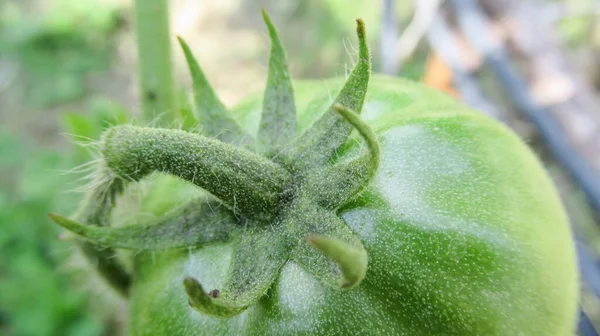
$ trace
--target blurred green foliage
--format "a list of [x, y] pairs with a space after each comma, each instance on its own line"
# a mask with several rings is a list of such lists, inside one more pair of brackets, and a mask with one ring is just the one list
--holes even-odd
[[36, 106], [44, 106], [61, 103], [80, 97], [86, 92], [85, 77], [89, 72], [106, 70], [110, 64], [111, 58], [112, 35], [118, 27], [120, 22], [118, 12], [114, 6], [107, 6], [105, 2], [73, 0], [52, 0], [44, 2], [42, 11], [33, 17], [32, 11], [26, 11], [24, 4], [17, 1], [7, 1], [0, 3], [0, 54], [17, 59], [24, 74], [25, 93], [23, 98], [26, 103]]
[[[56, 239], [61, 230], [47, 221], [46, 214], [54, 211], [68, 213], [73, 211], [80, 196], [72, 191], [82, 182], [72, 183], [80, 177], [84, 177], [85, 172], [68, 171], [89, 159], [89, 154], [83, 145], [67, 152], [47, 149], [28, 148], [19, 136], [2, 130], [0, 134], [0, 177], [0, 262], [0, 333], [10, 335], [105, 335], [106, 316], [98, 315], [88, 307], [89, 293], [84, 284], [89, 275], [82, 274], [83, 270], [69, 266], [68, 261], [72, 255], [71, 246]], [[80, 142], [98, 137], [104, 127], [125, 121], [126, 111], [120, 106], [105, 100], [95, 100], [90, 104], [87, 116], [76, 113], [66, 113], [62, 121], [68, 133], [77, 135], [76, 140]]]
[[[3, 127], [0, 131], [0, 334], [20, 336], [65, 335], [103, 335], [107, 333], [106, 317], [89, 309], [89, 291], [84, 286], [82, 270], [68, 266], [73, 253], [70, 246], [57, 240], [59, 229], [49, 223], [45, 214], [52, 211], [73, 212], [79, 195], [68, 191], [77, 187], [74, 174], [60, 174], [89, 158], [83, 149], [64, 151], [32, 147], [26, 144], [26, 134], [16, 134]], [[26, 1], [5, 1], [0, 3], [0, 57], [19, 60], [19, 84], [23, 86], [22, 104], [41, 107], [69, 102], [85, 94], [87, 75], [94, 71], [107, 71], [112, 55], [112, 36], [119, 25], [117, 7], [100, 5], [99, 1], [53, 0], [45, 2], [39, 11], [28, 11]], [[67, 130], [82, 132], [91, 137], [97, 137], [101, 125], [106, 125], [114, 118], [105, 116], [119, 114], [122, 110], [102, 100], [92, 100], [88, 109], [92, 112], [83, 117], [80, 113], [65, 114], [64, 123]]]
[[0, 171], [3, 187], [0, 191], [0, 294], [0, 330], [8, 335], [101, 335], [104, 328], [102, 319], [92, 315], [86, 307], [86, 294], [75, 287], [70, 278], [71, 272], [64, 266], [71, 253], [65, 244], [60, 244], [55, 238], [59, 231], [51, 225], [45, 225], [47, 220], [44, 214], [57, 209], [72, 212], [73, 196], [64, 192], [69, 177], [49, 172], [67, 169], [70, 165], [62, 153], [27, 148], [17, 136], [3, 132], [0, 136]]

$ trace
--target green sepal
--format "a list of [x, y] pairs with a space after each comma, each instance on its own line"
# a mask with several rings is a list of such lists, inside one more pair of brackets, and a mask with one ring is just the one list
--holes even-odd
[[287, 260], [292, 246], [286, 240], [287, 236], [282, 232], [282, 227], [272, 228], [261, 228], [251, 225], [241, 236], [234, 246], [233, 256], [229, 271], [223, 287], [216, 298], [211, 298], [197, 281], [191, 278], [185, 278], [184, 283], [191, 306], [201, 312], [212, 316], [223, 317], [230, 317], [238, 314], [257, 302], [268, 290], [276, 279], [281, 268]]
[[216, 317], [223, 317], [221, 318], [231, 317], [239, 314], [249, 307], [247, 306], [233, 306], [229, 304], [225, 304], [219, 301], [215, 300], [207, 293], [205, 291], [199, 282], [195, 279], [190, 277], [186, 277], [183, 282], [184, 288], [188, 297], [188, 302], [191, 307], [204, 314]]
[[359, 133], [363, 138], [367, 144], [369, 151], [350, 161], [323, 168], [319, 168], [315, 169], [308, 174], [307, 181], [307, 185], [314, 185], [318, 187], [312, 189], [313, 196], [320, 205], [333, 210], [349, 199], [363, 190], [372, 180], [378, 170], [381, 160], [381, 146], [376, 134], [370, 126], [360, 119], [360, 116], [351, 110], [339, 104], [334, 104], [334, 110], [342, 115]]
[[197, 185], [218, 198], [232, 210], [235, 214], [265, 220], [272, 218], [280, 201], [283, 190], [290, 180], [291, 176], [284, 168], [257, 154], [218, 140], [180, 130], [149, 128], [130, 126], [118, 126], [110, 129], [104, 134], [102, 148], [105, 164], [120, 178], [137, 181], [157, 171], [174, 175]]
[[362, 245], [355, 244], [355, 246], [346, 243], [336, 239], [318, 235], [310, 235], [307, 240], [313, 246], [319, 250], [325, 255], [337, 263], [341, 272], [341, 278], [338, 285], [342, 289], [350, 289], [356, 286], [363, 280], [366, 275], [368, 260], [367, 254]]
[[286, 164], [292, 169], [298, 171], [305, 170], [310, 167], [321, 166], [328, 161], [331, 156], [347, 139], [353, 127], [334, 110], [333, 106], [338, 103], [360, 114], [366, 95], [371, 69], [370, 51], [366, 39], [365, 25], [361, 19], [357, 19], [357, 33], [359, 44], [358, 60], [351, 74], [332, 104], [325, 114], [298, 138], [290, 153], [286, 153], [284, 159]]
[[[110, 214], [115, 204], [117, 195], [123, 190], [124, 185], [124, 181], [114, 177], [102, 166], [97, 173], [95, 181], [92, 182], [94, 189], [90, 190], [82, 202], [78, 210], [73, 217], [78, 221], [94, 225], [107, 226], [110, 224]], [[111, 248], [101, 247], [87, 241], [77, 240], [77, 244], [86, 258], [102, 278], [118, 293], [124, 297], [128, 296], [131, 283], [131, 277], [126, 269], [119, 261], [116, 257], [116, 252]]]
[[268, 78], [263, 101], [261, 118], [258, 133], [258, 147], [260, 151], [269, 155], [276, 155], [278, 150], [289, 145], [296, 137], [296, 110], [293, 87], [289, 69], [287, 64], [285, 52], [277, 33], [276, 29], [266, 11], [263, 10], [262, 13], [265, 23], [268, 29], [271, 42], [271, 50], [270, 54]]
[[346, 223], [330, 210], [325, 209], [314, 206], [308, 208], [300, 203], [294, 217], [295, 227], [293, 237], [307, 237], [299, 242], [292, 254], [291, 260], [298, 262], [306, 271], [333, 288], [346, 289], [354, 287], [360, 283], [366, 273], [367, 265], [367, 254], [358, 236], [352, 232]]
[[196, 200], [173, 211], [155, 222], [113, 228], [88, 225], [54, 214], [50, 214], [50, 218], [57, 224], [68, 230], [81, 236], [97, 245], [141, 251], [146, 250], [162, 250], [189, 247], [199, 247], [208, 243], [228, 241], [238, 227], [234, 215], [228, 209], [215, 202], [207, 203], [201, 200]]
[[[371, 69], [370, 58], [363, 21], [357, 20], [359, 47], [358, 61], [347, 81], [325, 114], [303, 134], [296, 139], [296, 113], [294, 93], [285, 54], [275, 28], [267, 14], [262, 12], [272, 42], [268, 81], [263, 103], [263, 112], [259, 127], [259, 149], [263, 156], [251, 152], [253, 139], [241, 130], [212, 89], [186, 43], [179, 37], [193, 79], [198, 117], [205, 136], [186, 131], [128, 126], [113, 127], [106, 131], [99, 145], [103, 158], [99, 161], [112, 181], [138, 181], [156, 172], [171, 174], [194, 184], [215, 196], [223, 207], [198, 204], [180, 209], [154, 222], [114, 228], [108, 226], [113, 199], [101, 199], [96, 205], [105, 210], [73, 220], [54, 215], [52, 220], [95, 243], [84, 242], [89, 252], [101, 245], [113, 247], [145, 251], [201, 246], [210, 242], [234, 239], [232, 261], [222, 288], [207, 293], [198, 281], [188, 277], [183, 284], [191, 306], [199, 311], [212, 316], [227, 317], [237, 315], [260, 300], [272, 285], [286, 261], [291, 259], [321, 281], [335, 288], [348, 289], [357, 286], [366, 275], [368, 258], [359, 238], [334, 211], [338, 206], [362, 190], [371, 182], [379, 166], [380, 150], [376, 134], [358, 117], [364, 102]], [[369, 146], [369, 152], [349, 161], [332, 165], [332, 156], [346, 141], [355, 127]], [[124, 293], [129, 285], [128, 273], [125, 278]]]
[[215, 138], [225, 142], [235, 144], [249, 149], [253, 148], [254, 140], [252, 136], [245, 132], [241, 128], [232, 117], [225, 106], [217, 96], [187, 44], [182, 38], [178, 36], [178, 40], [184, 53], [192, 79], [197, 116], [203, 134], [209, 137]]

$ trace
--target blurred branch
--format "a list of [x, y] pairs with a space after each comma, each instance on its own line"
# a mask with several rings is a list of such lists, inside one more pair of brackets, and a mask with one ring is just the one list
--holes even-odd
[[598, 112], [600, 108], [594, 87], [577, 72], [563, 50], [558, 35], [554, 30], [553, 23], [544, 16], [539, 14], [540, 7], [533, 3], [509, 1], [510, 5], [496, 15], [506, 17], [504, 20], [508, 39], [516, 54], [521, 58], [528, 73], [529, 84], [532, 89], [533, 98], [538, 105], [545, 106], [550, 114], [556, 119], [561, 126], [564, 134], [593, 168], [597, 179], [600, 174], [600, 116]]
[[418, 44], [425, 35], [434, 21], [439, 8], [443, 0], [417, 0], [415, 3], [415, 13], [411, 21], [402, 34], [397, 44], [396, 51], [398, 57], [397, 61], [400, 64], [404, 63], [414, 52]]
[[456, 88], [460, 93], [461, 97], [468, 105], [481, 111], [496, 119], [503, 120], [503, 113], [489, 100], [481, 89], [476, 80], [463, 61], [461, 55], [458, 42], [455, 35], [442, 16], [436, 11], [433, 17], [432, 23], [427, 33], [428, 40], [435, 52], [449, 65], [453, 72], [453, 80]]
[[[596, 260], [584, 244], [581, 239], [578, 238], [576, 242], [577, 252], [580, 270], [583, 281], [590, 290], [594, 293], [597, 298], [600, 297], [600, 271]], [[584, 336], [598, 336], [598, 334], [585, 311], [580, 306], [580, 316], [578, 330], [579, 328], [579, 335]]]
[[394, 0], [383, 0], [381, 46], [382, 72], [387, 74], [394, 75], [398, 72], [401, 66], [414, 52], [418, 44], [427, 33], [430, 26], [433, 22], [439, 7], [444, 0], [415, 0], [415, 12], [411, 21], [398, 40], [398, 23], [395, 16], [395, 11]]
[[[589, 144], [581, 141], [580, 129], [572, 127], [568, 122], [579, 110], [588, 108], [591, 102], [578, 101], [576, 106], [570, 106], [565, 109], [564, 105], [554, 104], [551, 109], [538, 104], [530, 93], [527, 84], [522, 80], [520, 75], [511, 64], [501, 44], [489, 30], [489, 26], [479, 5], [472, 0], [450, 0], [457, 14], [460, 28], [469, 41], [484, 57], [486, 65], [490, 67], [497, 77], [517, 108], [533, 123], [553, 154], [579, 184], [587, 196], [589, 201], [596, 210], [600, 210], [600, 180], [592, 162], [586, 160], [585, 154], [595, 154], [587, 157], [596, 160], [596, 164], [600, 165], [600, 150], [590, 151]], [[585, 126], [589, 129], [595, 129], [598, 124], [594, 119], [587, 119]], [[519, 29], [519, 33], [523, 33], [524, 29]], [[597, 107], [594, 112], [598, 111]], [[588, 132], [584, 133], [589, 136]]]
[[579, 266], [581, 271], [582, 278], [591, 291], [597, 296], [595, 297], [600, 297], [600, 270], [598, 266], [597, 262], [595, 258], [587, 248], [584, 244], [581, 239], [578, 238], [576, 242]]
[[598, 334], [588, 316], [582, 308], [580, 307], [579, 317], [578, 334], [581, 336], [598, 336]]
[[381, 52], [382, 67], [381, 71], [386, 74], [395, 75], [399, 69], [399, 62], [396, 55], [398, 30], [398, 23], [396, 19], [395, 12], [394, 0], [383, 0], [382, 25], [381, 40], [380, 44]]

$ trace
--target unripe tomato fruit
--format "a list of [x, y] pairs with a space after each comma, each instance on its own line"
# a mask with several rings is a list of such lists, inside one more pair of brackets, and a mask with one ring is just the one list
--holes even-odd
[[[208, 288], [221, 288], [231, 257], [231, 246], [223, 244], [187, 251], [140, 255], [132, 299], [132, 329], [139, 335], [529, 335], [574, 335], [577, 314], [578, 282], [573, 243], [567, 220], [556, 192], [542, 166], [520, 139], [503, 126], [478, 112], [470, 110], [439, 93], [415, 83], [395, 78], [373, 77], [370, 82], [362, 116], [378, 133], [382, 147], [382, 163], [374, 180], [362, 194], [339, 210], [339, 215], [361, 239], [369, 256], [368, 274], [357, 288], [344, 292], [326, 287], [295, 263], [287, 262], [272, 288], [257, 304], [238, 316], [223, 319], [202, 315], [189, 306], [181, 284], [184, 276], [195, 276]], [[330, 103], [329, 93], [338, 90], [342, 80], [326, 81], [295, 81], [300, 125], [310, 125]], [[233, 111], [248, 132], [256, 135], [261, 105], [260, 95], [241, 103]], [[350, 146], [360, 145], [351, 139]]]
[[[208, 125], [203, 137], [191, 132], [119, 126], [106, 132], [102, 144], [104, 166], [116, 180], [125, 176], [138, 182], [159, 171], [196, 183], [156, 174], [147, 181], [139, 208], [117, 206], [117, 213], [143, 213], [166, 219], [149, 226], [123, 226], [113, 211], [111, 220], [116, 229], [87, 226], [54, 216], [54, 220], [98, 245], [139, 250], [132, 257], [134, 267], [130, 293], [132, 335], [521, 335], [567, 336], [575, 333], [579, 288], [573, 239], [564, 209], [546, 172], [531, 150], [508, 128], [444, 94], [411, 81], [377, 75], [371, 77], [363, 27], [359, 21], [360, 59], [351, 78], [293, 82], [293, 89], [276, 34], [266, 16], [274, 46], [267, 90], [246, 99], [230, 110], [232, 119], [218, 119], [225, 124], [234, 119], [244, 137], [229, 137], [210, 128], [212, 117], [200, 117], [199, 123]], [[204, 76], [192, 64], [192, 74], [198, 91]], [[187, 212], [172, 211], [191, 199]], [[212, 91], [197, 102], [200, 108]], [[361, 120], [350, 109], [361, 112]]]

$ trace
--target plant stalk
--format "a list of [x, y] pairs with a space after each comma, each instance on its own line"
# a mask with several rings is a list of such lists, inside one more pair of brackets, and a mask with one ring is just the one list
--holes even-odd
[[159, 126], [166, 126], [178, 116], [174, 80], [174, 75], [171, 49], [168, 0], [135, 0], [135, 11], [136, 33], [138, 52], [140, 95], [142, 106], [143, 117], [146, 122], [154, 122]]

